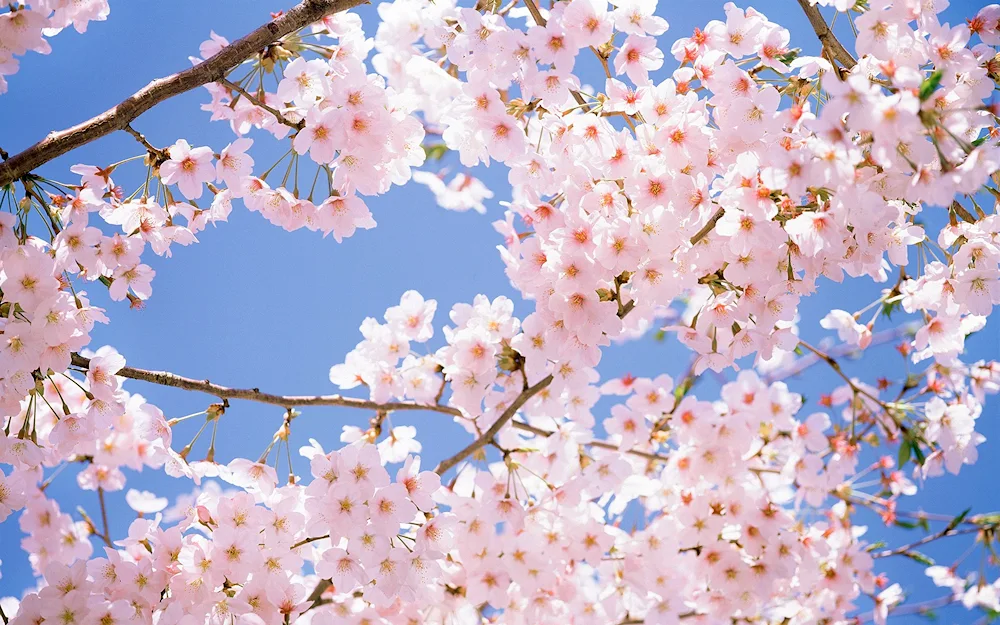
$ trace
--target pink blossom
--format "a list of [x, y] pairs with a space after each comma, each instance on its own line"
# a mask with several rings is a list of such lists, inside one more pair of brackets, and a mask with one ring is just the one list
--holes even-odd
[[196, 199], [201, 197], [204, 183], [210, 182], [215, 179], [215, 172], [212, 166], [213, 153], [211, 149], [207, 147], [192, 148], [187, 141], [180, 139], [168, 149], [169, 159], [160, 166], [160, 175], [164, 184], [170, 185], [177, 184], [182, 194], [188, 199]]

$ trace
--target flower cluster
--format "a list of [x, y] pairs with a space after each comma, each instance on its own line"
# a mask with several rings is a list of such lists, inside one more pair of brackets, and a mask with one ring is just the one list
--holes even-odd
[[389, 308], [384, 315], [386, 323], [380, 324], [375, 318], [366, 318], [360, 329], [365, 339], [347, 356], [344, 363], [330, 368], [330, 380], [344, 390], [363, 384], [367, 386], [374, 401], [384, 402], [392, 398], [408, 398], [420, 403], [433, 403], [441, 385], [436, 382], [436, 365], [432, 359], [411, 354], [410, 342], [424, 343], [433, 336], [433, 319], [437, 306], [436, 300], [426, 300], [417, 291], [408, 291], [401, 296], [400, 305]]
[[[46, 584], [36, 593], [28, 594], [21, 603], [14, 623], [64, 619], [68, 622], [126, 623], [136, 618], [176, 623], [207, 619], [262, 623], [296, 616], [310, 607], [305, 582], [312, 580], [300, 572], [306, 559], [312, 562], [317, 573], [333, 579], [340, 593], [363, 589], [364, 600], [382, 605], [401, 595], [413, 599], [420, 583], [434, 582], [441, 552], [449, 547], [443, 530], [450, 515], [426, 516], [417, 509], [433, 511], [432, 495], [440, 488], [436, 473], [419, 472], [419, 461], [409, 457], [392, 484], [373, 445], [359, 444], [326, 454], [316, 446], [302, 449], [311, 460], [314, 480], [307, 485], [293, 484], [277, 488], [273, 468], [236, 461], [223, 469], [223, 477], [248, 489], [227, 498], [200, 497], [176, 526], [164, 527], [159, 517], [133, 521], [126, 539], [107, 544], [102, 556], [88, 560], [92, 547], [80, 528], [37, 488], [25, 489], [31, 495], [20, 523], [30, 535], [24, 544], [35, 556], [33, 565]], [[419, 516], [418, 529], [400, 529]]]
[[104, 347], [90, 357], [86, 379], [79, 379], [65, 374], [50, 376], [31, 389], [31, 394], [7, 420], [5, 425], [14, 435], [0, 439], [0, 462], [13, 466], [13, 478], [20, 486], [21, 494], [28, 492], [27, 484], [37, 482], [42, 468], [56, 466], [67, 459], [86, 459], [87, 466], [76, 476], [79, 487], [85, 490], [117, 491], [122, 489], [126, 481], [122, 468], [138, 471], [145, 467], [160, 468], [171, 458], [172, 431], [162, 412], [139, 395], [125, 392], [117, 375], [126, 362], [113, 348]]
[[[127, 300], [137, 308], [150, 296], [154, 270], [141, 260], [147, 244], [158, 255], [169, 256], [171, 244], [187, 245], [197, 241], [196, 234], [210, 224], [226, 220], [231, 209], [227, 192], [218, 193], [210, 208], [204, 211], [189, 203], [176, 201], [165, 188], [166, 207], [150, 197], [123, 199], [111, 176], [116, 167], [100, 168], [80, 164], [72, 169], [81, 176], [81, 184], [69, 193], [55, 193], [43, 187], [41, 181], [24, 181], [26, 192], [41, 204], [46, 214], [46, 227], [56, 234], [48, 241], [28, 234], [25, 221], [11, 213], [0, 213], [0, 285], [3, 313], [0, 323], [4, 336], [0, 349], [4, 356], [0, 363], [0, 404], [4, 415], [16, 414], [18, 404], [41, 379], [69, 368], [71, 355], [87, 346], [94, 323], [108, 321], [103, 309], [90, 305], [87, 292], [71, 289], [70, 277], [105, 284], [109, 297], [115, 301]], [[90, 220], [93, 213], [99, 216], [101, 222], [121, 230], [109, 236]]]
[[[358, 19], [352, 13], [327, 18], [299, 42], [271, 48], [270, 70], [277, 72], [278, 83], [275, 93], [259, 88], [254, 96], [238, 85], [226, 82], [207, 85], [213, 100], [204, 107], [217, 120], [228, 120], [234, 133], [242, 137], [255, 128], [266, 130], [279, 140], [291, 135], [289, 170], [295, 169], [293, 188], [287, 188], [288, 172], [281, 184], [272, 188], [265, 179], [278, 163], [258, 178], [252, 175], [253, 160], [244, 153], [252, 141], [241, 138], [232, 144], [239, 149], [220, 158], [219, 169], [227, 168], [230, 174], [224, 179], [233, 197], [242, 197], [248, 209], [260, 213], [272, 223], [290, 231], [303, 227], [332, 234], [338, 242], [354, 233], [357, 228], [373, 228], [376, 223], [359, 195], [374, 195], [386, 192], [391, 186], [409, 182], [412, 168], [423, 164], [425, 155], [422, 145], [425, 130], [404, 99], [397, 98], [380, 75], [366, 73], [365, 60], [371, 48]], [[308, 195], [299, 192], [299, 155], [307, 155], [318, 166]], [[309, 59], [302, 55], [312, 47], [320, 46], [305, 39], [323, 40], [337, 39], [325, 57]], [[213, 39], [202, 45], [202, 55], [207, 56], [229, 42], [213, 33]], [[320, 175], [329, 196], [320, 203], [312, 202]], [[279, 73], [275, 62], [290, 60]]]
[[[1000, 298], [1000, 125], [992, 98], [1000, 78], [1000, 7], [991, 4], [957, 27], [940, 21], [947, 2], [825, 0], [801, 4], [823, 43], [822, 56], [804, 56], [787, 30], [757, 10], [726, 3], [722, 15], [664, 48], [657, 39], [669, 29], [654, 0], [578, 0], [516, 3], [397, 0], [380, 4], [376, 37], [366, 38], [359, 16], [344, 12], [280, 38], [207, 87], [211, 100], [201, 108], [237, 135], [221, 152], [180, 139], [161, 149], [128, 125], [144, 153], [107, 166], [75, 165], [81, 184], [66, 186], [32, 172], [3, 187], [0, 234], [0, 524], [17, 512], [38, 587], [3, 608], [13, 625], [340, 623], [552, 623], [669, 625], [677, 622], [848, 623], [869, 599], [879, 624], [903, 601], [902, 588], [876, 572], [876, 558], [900, 555], [927, 564], [912, 545], [881, 551], [864, 537], [867, 512], [888, 526], [907, 527], [903, 503], [923, 481], [977, 461], [986, 395], [1000, 392], [1000, 364], [964, 361], [966, 336], [982, 328]], [[494, 228], [504, 240], [498, 251], [512, 286], [531, 307], [517, 316], [510, 297], [481, 295], [452, 307], [440, 338], [434, 335], [438, 302], [410, 290], [381, 317], [361, 322], [362, 341], [328, 372], [331, 383], [369, 397], [286, 397], [125, 367], [125, 358], [111, 347], [88, 352], [93, 325], [108, 320], [79, 285], [139, 308], [150, 295], [153, 272], [142, 253], [166, 256], [229, 216], [234, 199], [281, 228], [320, 231], [339, 241], [376, 225], [364, 199], [410, 181], [427, 186], [444, 209], [483, 212], [495, 192], [470, 173], [418, 171], [428, 157], [505, 168], [512, 198]], [[48, 50], [43, 33], [107, 15], [103, 0], [14, 3], [0, 18], [0, 92], [20, 53]], [[639, 337], [663, 317], [694, 358], [686, 374], [602, 379], [603, 348]], [[231, 398], [284, 407], [282, 423], [261, 456], [217, 462], [215, 443]], [[291, 450], [302, 404], [360, 408], [373, 413], [367, 428], [342, 427], [341, 448], [326, 452], [316, 439], [300, 449], [312, 478], [296, 476]], [[815, 346], [802, 339], [801, 301], [823, 287], [823, 281], [871, 280], [886, 287], [861, 311], [831, 310], [817, 324], [840, 339]], [[846, 373], [836, 356], [866, 351], [887, 340], [875, 325], [898, 308], [917, 321], [898, 349], [906, 365], [901, 379], [861, 380]], [[132, 489], [125, 498], [138, 515], [121, 541], [109, 529], [104, 501], [146, 468], [193, 481], [201, 490], [162, 516], [167, 500]], [[403, 409], [447, 415], [474, 440], [424, 472], [416, 426], [393, 426], [390, 414]], [[127, 376], [219, 397], [202, 412], [174, 418], [122, 387]], [[926, 568], [949, 602], [1000, 611], [1000, 582], [958, 574], [956, 566]], [[45, 487], [73, 464], [79, 489], [97, 492], [102, 517], [64, 513]], [[988, 544], [1000, 529], [996, 514], [917, 518], [932, 539], [974, 532]], [[780, 379], [814, 365], [829, 366], [842, 382], [810, 407]], [[822, 28], [818, 4], [843, 12], [858, 31], [852, 54]], [[705, 371], [734, 372], [713, 402], [690, 394]], [[264, 134], [286, 146], [282, 158], [262, 169], [250, 152]], [[147, 177], [130, 193], [112, 180], [124, 165], [142, 159]], [[190, 444], [173, 450], [175, 427], [197, 416], [205, 420]], [[196, 64], [231, 45], [213, 32]], [[212, 440], [203, 461], [188, 458], [209, 426]], [[287, 481], [268, 460], [283, 449], [289, 458]], [[603, 71], [593, 90], [583, 68], [595, 60]], [[215, 478], [236, 488], [221, 494]], [[931, 519], [946, 528], [930, 536]]]

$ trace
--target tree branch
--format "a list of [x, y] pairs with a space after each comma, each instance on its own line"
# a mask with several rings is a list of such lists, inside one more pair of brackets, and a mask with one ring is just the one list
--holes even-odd
[[[557, 433], [556, 432], [536, 427], [521, 421], [514, 420], [510, 423], [514, 428], [547, 438]], [[624, 452], [630, 455], [634, 455], [651, 461], [664, 462], [668, 462], [669, 458], [665, 455], [648, 452], [635, 449], [631, 449]], [[594, 440], [587, 442], [581, 442], [580, 445], [600, 448], [612, 451], [621, 451], [619, 446], [603, 440]]]
[[[763, 377], [768, 384], [798, 375], [820, 361], [820, 357], [813, 354], [798, 357], [789, 364], [774, 371]], [[894, 328], [873, 334], [871, 342], [868, 347], [872, 347], [893, 341], [906, 335], [908, 331], [907, 326], [902, 325]], [[861, 354], [864, 350], [855, 345], [845, 343], [835, 346], [826, 353], [833, 357], [844, 355]]]
[[470, 455], [477, 451], [491, 441], [501, 428], [511, 420], [517, 411], [532, 397], [547, 387], [554, 380], [551, 374], [532, 386], [524, 389], [504, 411], [488, 430], [456, 454], [440, 463], [434, 470], [438, 475], [442, 475]]
[[717, 223], [725, 214], [725, 209], [721, 207], [716, 210], [716, 211], [699, 231], [691, 237], [690, 244], [694, 246], [712, 231]]
[[167, 157], [166, 151], [157, 148], [148, 142], [144, 135], [133, 129], [130, 124], [125, 124], [123, 130], [135, 138], [137, 142], [138, 142], [145, 147], [148, 153], [156, 158], [166, 159]]
[[97, 490], [98, 490], [99, 501], [103, 525], [103, 529], [104, 533], [103, 538], [108, 547], [113, 547], [110, 536], [107, 512], [103, 487], [99, 486]]
[[810, 23], [821, 43], [835, 61], [840, 62], [843, 67], [850, 71], [856, 66], [857, 61], [841, 43], [830, 29], [817, 6], [810, 4], [809, 0], [798, 0]]
[[896, 555], [905, 555], [913, 549], [918, 547], [943, 538], [951, 536], [982, 532], [980, 527], [972, 527], [956, 529], [948, 527], [934, 534], [928, 535], [914, 542], [892, 549], [887, 549], [876, 553], [872, 553], [870, 557], [877, 558], [881, 558]]
[[53, 132], [34, 145], [0, 163], [0, 187], [7, 185], [57, 157], [117, 130], [122, 130], [141, 114], [163, 101], [201, 86], [224, 78], [227, 72], [253, 56], [275, 41], [332, 13], [343, 11], [366, 2], [368, 0], [303, 0], [285, 14], [261, 26], [242, 38], [223, 48], [220, 52], [194, 67], [153, 81], [114, 107], [87, 121], [67, 129]]
[[[918, 603], [897, 605], [889, 609], [888, 616], [899, 616], [909, 614], [916, 614], [925, 615], [935, 609], [947, 606], [951, 604], [961, 601], [962, 593], [954, 593], [949, 595], [945, 595], [934, 599]], [[854, 617], [860, 624], [869, 620], [874, 620], [874, 614], [870, 612], [860, 614]]]
[[880, 399], [861, 387], [851, 378], [845, 373], [836, 358], [804, 341], [800, 340], [799, 345], [811, 352], [820, 360], [826, 362], [840, 378], [844, 380], [854, 393], [862, 395], [878, 405], [888, 414], [889, 410], [885, 401]]
[[327, 579], [324, 579], [319, 581], [317, 585], [307, 599], [310, 604], [306, 609], [306, 611], [313, 609], [324, 603], [322, 596], [325, 591], [333, 585], [331, 580]]
[[[280, 406], [286, 408], [294, 406], [338, 406], [388, 412], [400, 410], [423, 410], [434, 411], [455, 416], [464, 416], [457, 408], [441, 405], [428, 405], [411, 402], [397, 402], [379, 403], [368, 400], [332, 395], [310, 396], [284, 396], [262, 392], [258, 388], [246, 389], [229, 388], [203, 380], [190, 379], [167, 372], [151, 371], [129, 367], [125, 367], [116, 374], [126, 378], [213, 395], [223, 399], [238, 399]], [[73, 352], [71, 359], [73, 365], [88, 370], [90, 360]]]

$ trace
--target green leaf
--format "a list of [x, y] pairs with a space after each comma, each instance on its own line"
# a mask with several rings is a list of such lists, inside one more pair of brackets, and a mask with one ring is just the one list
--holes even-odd
[[907, 550], [902, 554], [926, 566], [933, 566], [935, 563], [933, 559], [924, 554], [914, 550]]
[[440, 143], [423, 146], [426, 160], [441, 160], [446, 155], [449, 150], [445, 144]]
[[912, 439], [911, 444], [913, 455], [915, 456], [916, 460], [919, 465], [923, 465], [926, 459], [918, 441]]
[[685, 397], [693, 385], [695, 379], [690, 377], [685, 377], [679, 385], [674, 390], [673, 394], [676, 402], [678, 402]]
[[895, 526], [901, 527], [907, 529], [917, 529], [919, 526], [916, 524], [896, 519]]
[[898, 300], [891, 302], [883, 301], [882, 304], [881, 314], [885, 316], [887, 319], [891, 319], [891, 316], [893, 312], [901, 308], [902, 304], [902, 300]]
[[974, 517], [977, 523], [982, 526], [993, 526], [1000, 525], [1000, 512], [995, 512], [991, 513], [981, 514]]
[[909, 439], [903, 441], [900, 446], [898, 456], [897, 465], [901, 470], [910, 459], [911, 455], [911, 445]]
[[790, 50], [783, 54], [777, 57], [780, 62], [786, 64], [786, 65], [792, 63], [799, 55], [802, 49], [796, 48]]
[[960, 525], [965, 519], [971, 510], [971, 508], [967, 508], [957, 516], [951, 520], [946, 528], [945, 532], [951, 531]]
[[920, 101], [923, 102], [928, 100], [938, 88], [941, 82], [943, 75], [943, 70], [938, 69], [933, 72], [921, 85], [918, 92]]

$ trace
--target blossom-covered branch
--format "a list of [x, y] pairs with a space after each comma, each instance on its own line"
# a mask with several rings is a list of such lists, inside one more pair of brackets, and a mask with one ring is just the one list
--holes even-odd
[[[240, 389], [227, 387], [212, 383], [208, 380], [198, 380], [184, 377], [168, 372], [146, 370], [125, 366], [115, 371], [111, 371], [114, 375], [155, 384], [205, 393], [223, 399], [234, 399], [251, 401], [284, 407], [321, 406], [336, 406], [378, 411], [423, 410], [440, 412], [454, 416], [462, 416], [462, 412], [456, 408], [437, 404], [421, 404], [413, 402], [378, 402], [335, 395], [293, 396], [280, 395], [264, 392], [257, 388]], [[91, 360], [83, 356], [73, 353], [71, 363], [85, 372], [89, 369]]]
[[206, 84], [220, 80], [232, 69], [280, 38], [329, 15], [361, 4], [365, 0], [303, 0], [293, 8], [222, 49], [218, 53], [193, 67], [153, 81], [109, 110], [68, 129], [52, 132], [36, 144], [0, 163], [0, 189], [51, 160], [117, 130], [122, 130], [141, 114], [163, 101]]

